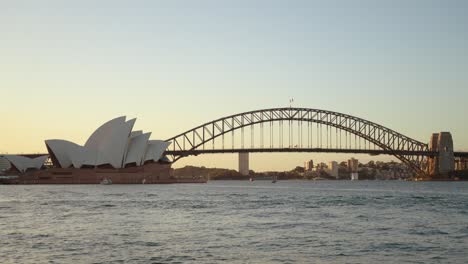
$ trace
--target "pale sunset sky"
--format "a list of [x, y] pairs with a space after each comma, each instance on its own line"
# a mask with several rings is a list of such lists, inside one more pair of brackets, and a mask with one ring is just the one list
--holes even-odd
[[[289, 98], [295, 98], [294, 106], [330, 110], [358, 116], [390, 128], [420, 141], [427, 142], [432, 132], [448, 131], [452, 133], [456, 150], [468, 150], [468, 1], [239, 1], [177, 1], [42, 1], [0, 0], [0, 112], [2, 120], [0, 134], [0, 153], [46, 153], [44, 139], [60, 138], [83, 144], [89, 135], [102, 123], [121, 115], [138, 119], [134, 128], [153, 132], [152, 139], [166, 139], [206, 122], [228, 115], [257, 109], [289, 106]], [[323, 162], [348, 159], [351, 155], [283, 154], [252, 154], [250, 162], [253, 170], [288, 170], [303, 163], [307, 158]], [[237, 154], [197, 156], [180, 160], [174, 166], [190, 165], [237, 168]], [[363, 162], [377, 157], [356, 156]]]

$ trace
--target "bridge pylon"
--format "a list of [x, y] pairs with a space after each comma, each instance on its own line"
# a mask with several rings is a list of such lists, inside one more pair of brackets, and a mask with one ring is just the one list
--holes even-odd
[[239, 153], [239, 173], [244, 176], [248, 176], [249, 174], [249, 153], [247, 152], [243, 152]]
[[433, 133], [430, 140], [429, 145], [429, 150], [438, 153], [436, 156], [430, 157], [428, 159], [428, 174], [431, 176], [446, 176], [455, 169], [455, 161], [452, 136], [450, 132], [442, 132], [438, 133]]

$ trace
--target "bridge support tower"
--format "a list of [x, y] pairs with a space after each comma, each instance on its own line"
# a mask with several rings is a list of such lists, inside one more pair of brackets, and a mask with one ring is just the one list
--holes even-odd
[[454, 171], [455, 167], [455, 162], [453, 146], [453, 141], [452, 136], [450, 132], [441, 132], [432, 134], [429, 144], [429, 150], [431, 151], [438, 152], [438, 155], [433, 157], [429, 157], [428, 162], [428, 174], [432, 176], [448, 176], [448, 173]]
[[239, 172], [241, 175], [248, 176], [249, 174], [249, 153], [247, 152], [243, 153], [239, 153]]

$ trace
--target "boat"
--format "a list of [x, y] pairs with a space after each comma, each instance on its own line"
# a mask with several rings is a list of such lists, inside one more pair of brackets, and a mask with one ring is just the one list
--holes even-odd
[[317, 177], [312, 179], [315, 181], [319, 181], [326, 180], [326, 179], [321, 177]]
[[254, 180], [253, 177], [250, 177], [249, 180], [251, 182], [255, 181]]
[[105, 178], [99, 183], [102, 185], [111, 185], [112, 184], [112, 180], [110, 179]]
[[277, 176], [275, 176], [277, 175], [273, 176], [272, 183], [276, 183], [277, 181]]

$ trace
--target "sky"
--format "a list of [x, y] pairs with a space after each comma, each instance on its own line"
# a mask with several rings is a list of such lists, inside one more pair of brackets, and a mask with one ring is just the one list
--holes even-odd
[[[166, 139], [206, 122], [228, 115], [258, 109], [289, 106], [289, 98], [294, 98], [294, 106], [330, 110], [358, 116], [390, 128], [420, 141], [427, 142], [432, 132], [448, 131], [452, 133], [456, 150], [468, 150], [468, 2], [463, 1], [215, 1], [13, 1], [0, 0], [0, 116], [2, 120], [0, 132], [0, 153], [46, 153], [44, 139], [59, 138], [83, 144], [91, 133], [104, 122], [120, 115], [138, 118], [134, 128], [153, 132], [152, 139]], [[350, 155], [318, 154], [251, 154], [251, 167], [255, 170], [287, 170], [300, 165], [307, 159], [322, 161], [347, 159]], [[190, 165], [237, 168], [237, 156], [232, 154], [198, 156], [179, 160], [174, 167]], [[377, 157], [359, 156], [360, 160], [369, 160]]]

